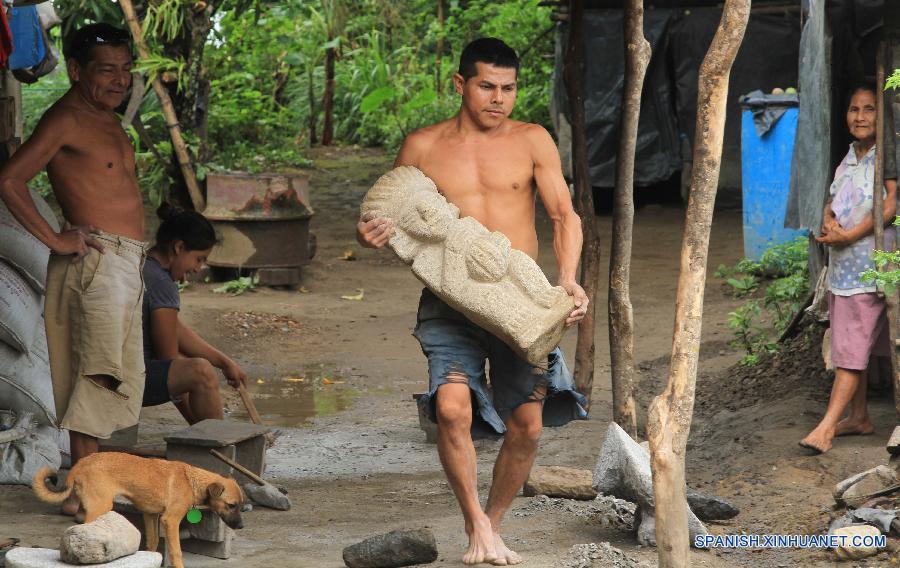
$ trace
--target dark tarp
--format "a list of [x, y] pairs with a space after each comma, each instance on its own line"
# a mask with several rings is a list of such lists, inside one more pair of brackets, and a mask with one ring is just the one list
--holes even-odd
[[[700, 65], [716, 31], [721, 15], [721, 8], [701, 8], [692, 10], [657, 9], [645, 11], [645, 35], [650, 42], [653, 52], [643, 91], [635, 170], [635, 186], [645, 186], [665, 180], [682, 167], [680, 136], [693, 140], [696, 117], [697, 83]], [[586, 114], [591, 181], [594, 186], [611, 188], [614, 184], [615, 157], [618, 146], [622, 91], [624, 83], [623, 31], [622, 12], [618, 10], [599, 10], [586, 12]], [[737, 96], [758, 89], [768, 92], [775, 87], [796, 86], [799, 34], [799, 15], [795, 13], [781, 14], [751, 14], [745, 40], [739, 52], [732, 72], [726, 124], [722, 185], [739, 186], [740, 136], [740, 109]], [[563, 50], [557, 49], [557, 79], [554, 83], [554, 108], [566, 109], [564, 86], [562, 82]], [[572, 143], [562, 128], [558, 133], [562, 145]], [[569, 155], [564, 147], [560, 154]]]
[[[589, 168], [592, 185], [600, 187], [613, 187], [615, 182], [615, 157], [618, 150], [624, 80], [624, 47], [622, 11], [588, 11], [585, 24], [586, 36], [585, 111], [588, 145]], [[669, 27], [673, 13], [668, 10], [655, 10], [645, 13], [645, 35], [650, 43], [653, 54], [647, 72], [642, 96], [636, 152], [635, 185], [643, 186], [667, 179], [682, 166], [676, 124], [673, 112], [674, 102], [667, 69], [666, 48]], [[560, 72], [555, 83], [555, 96], [558, 100], [557, 108], [565, 108], [565, 89]], [[563, 69], [562, 50], [558, 49], [556, 69]]]

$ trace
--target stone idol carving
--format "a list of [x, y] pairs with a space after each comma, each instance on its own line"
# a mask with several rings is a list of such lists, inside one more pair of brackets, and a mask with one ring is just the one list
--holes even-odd
[[546, 364], [546, 357], [559, 343], [565, 332], [565, 320], [574, 308], [574, 301], [562, 287], [552, 286], [534, 260], [526, 254], [512, 248], [509, 239], [500, 232], [490, 232], [478, 221], [470, 217], [459, 218], [459, 209], [440, 194], [434, 182], [415, 167], [401, 166], [382, 176], [366, 194], [361, 207], [362, 213], [375, 212], [394, 221], [397, 230], [389, 243], [396, 254], [411, 267], [414, 274], [436, 295], [475, 323], [504, 341], [520, 355], [534, 365]]

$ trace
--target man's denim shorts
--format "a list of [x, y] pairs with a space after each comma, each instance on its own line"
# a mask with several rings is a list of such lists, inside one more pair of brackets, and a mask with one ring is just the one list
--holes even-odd
[[[419, 400], [431, 420], [436, 422], [435, 394], [440, 386], [449, 382], [459, 382], [447, 379], [450, 373], [459, 373], [467, 377], [474, 407], [472, 433], [478, 437], [502, 435], [507, 430], [504, 422], [519, 405], [537, 400], [543, 400], [543, 423], [547, 426], [561, 426], [572, 420], [587, 418], [586, 399], [574, 389], [574, 381], [559, 348], [549, 354], [546, 367], [536, 367], [520, 357], [506, 344], [474, 323], [439, 299], [426, 288], [421, 295], [414, 335], [419, 341], [429, 364], [429, 392]], [[546, 387], [546, 396], [534, 396], [540, 387]], [[485, 371], [485, 360], [489, 363], [490, 386]]]

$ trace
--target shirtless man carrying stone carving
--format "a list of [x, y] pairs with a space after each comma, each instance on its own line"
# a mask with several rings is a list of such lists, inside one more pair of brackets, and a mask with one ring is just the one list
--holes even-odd
[[[558, 349], [551, 353], [546, 367], [534, 367], [513, 353], [510, 348], [468, 320], [425, 289], [420, 302], [415, 335], [428, 359], [430, 380], [429, 394], [420, 401], [438, 425], [438, 452], [448, 480], [461, 507], [470, 544], [462, 559], [467, 564], [513, 565], [523, 561], [519, 555], [507, 548], [500, 536], [501, 521], [527, 477], [536, 455], [542, 424], [559, 425], [584, 416], [583, 397], [574, 391], [572, 378]], [[543, 127], [508, 119], [516, 99], [518, 59], [514, 51], [498, 39], [486, 38], [474, 41], [464, 49], [454, 84], [463, 101], [455, 117], [417, 131], [407, 137], [394, 164], [415, 166], [434, 181], [442, 194], [460, 209], [460, 217], [472, 216], [487, 228], [507, 235], [513, 247], [537, 259], [538, 245], [535, 224], [535, 189], [554, 225], [554, 247], [559, 269], [559, 284], [574, 298], [576, 307], [567, 320], [569, 326], [583, 319], [588, 304], [584, 290], [575, 281], [582, 242], [581, 221], [574, 211], [554, 142]], [[481, 430], [506, 436], [496, 461], [486, 507], [482, 510], [477, 493], [476, 457], [471, 432]], [[368, 213], [358, 224], [358, 240], [364, 247], [384, 247], [394, 232], [392, 220]], [[491, 395], [486, 387], [484, 359], [491, 360]]]
[[[57, 412], [61, 427], [70, 431], [72, 463], [98, 450], [97, 438], [109, 438], [113, 431], [137, 424], [144, 383], [141, 316], [144, 213], [136, 176], [134, 151], [113, 110], [121, 104], [131, 83], [132, 59], [128, 32], [105, 24], [92, 24], [75, 32], [66, 46], [65, 55], [72, 88], [43, 115], [31, 137], [0, 170], [0, 197], [20, 223], [51, 250], [46, 291], [45, 320]], [[25, 185], [45, 167], [68, 226], [57, 234], [40, 215]], [[78, 502], [66, 500], [62, 512], [75, 515]]]

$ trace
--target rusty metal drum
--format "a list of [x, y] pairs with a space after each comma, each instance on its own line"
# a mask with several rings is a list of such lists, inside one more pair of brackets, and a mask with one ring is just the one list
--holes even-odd
[[308, 176], [301, 174], [284, 174], [212, 173], [207, 176], [207, 205], [204, 214], [213, 224], [221, 240], [213, 249], [207, 261], [213, 267], [258, 269], [265, 268], [296, 268], [309, 263], [311, 257], [309, 223], [314, 212], [309, 201]]

